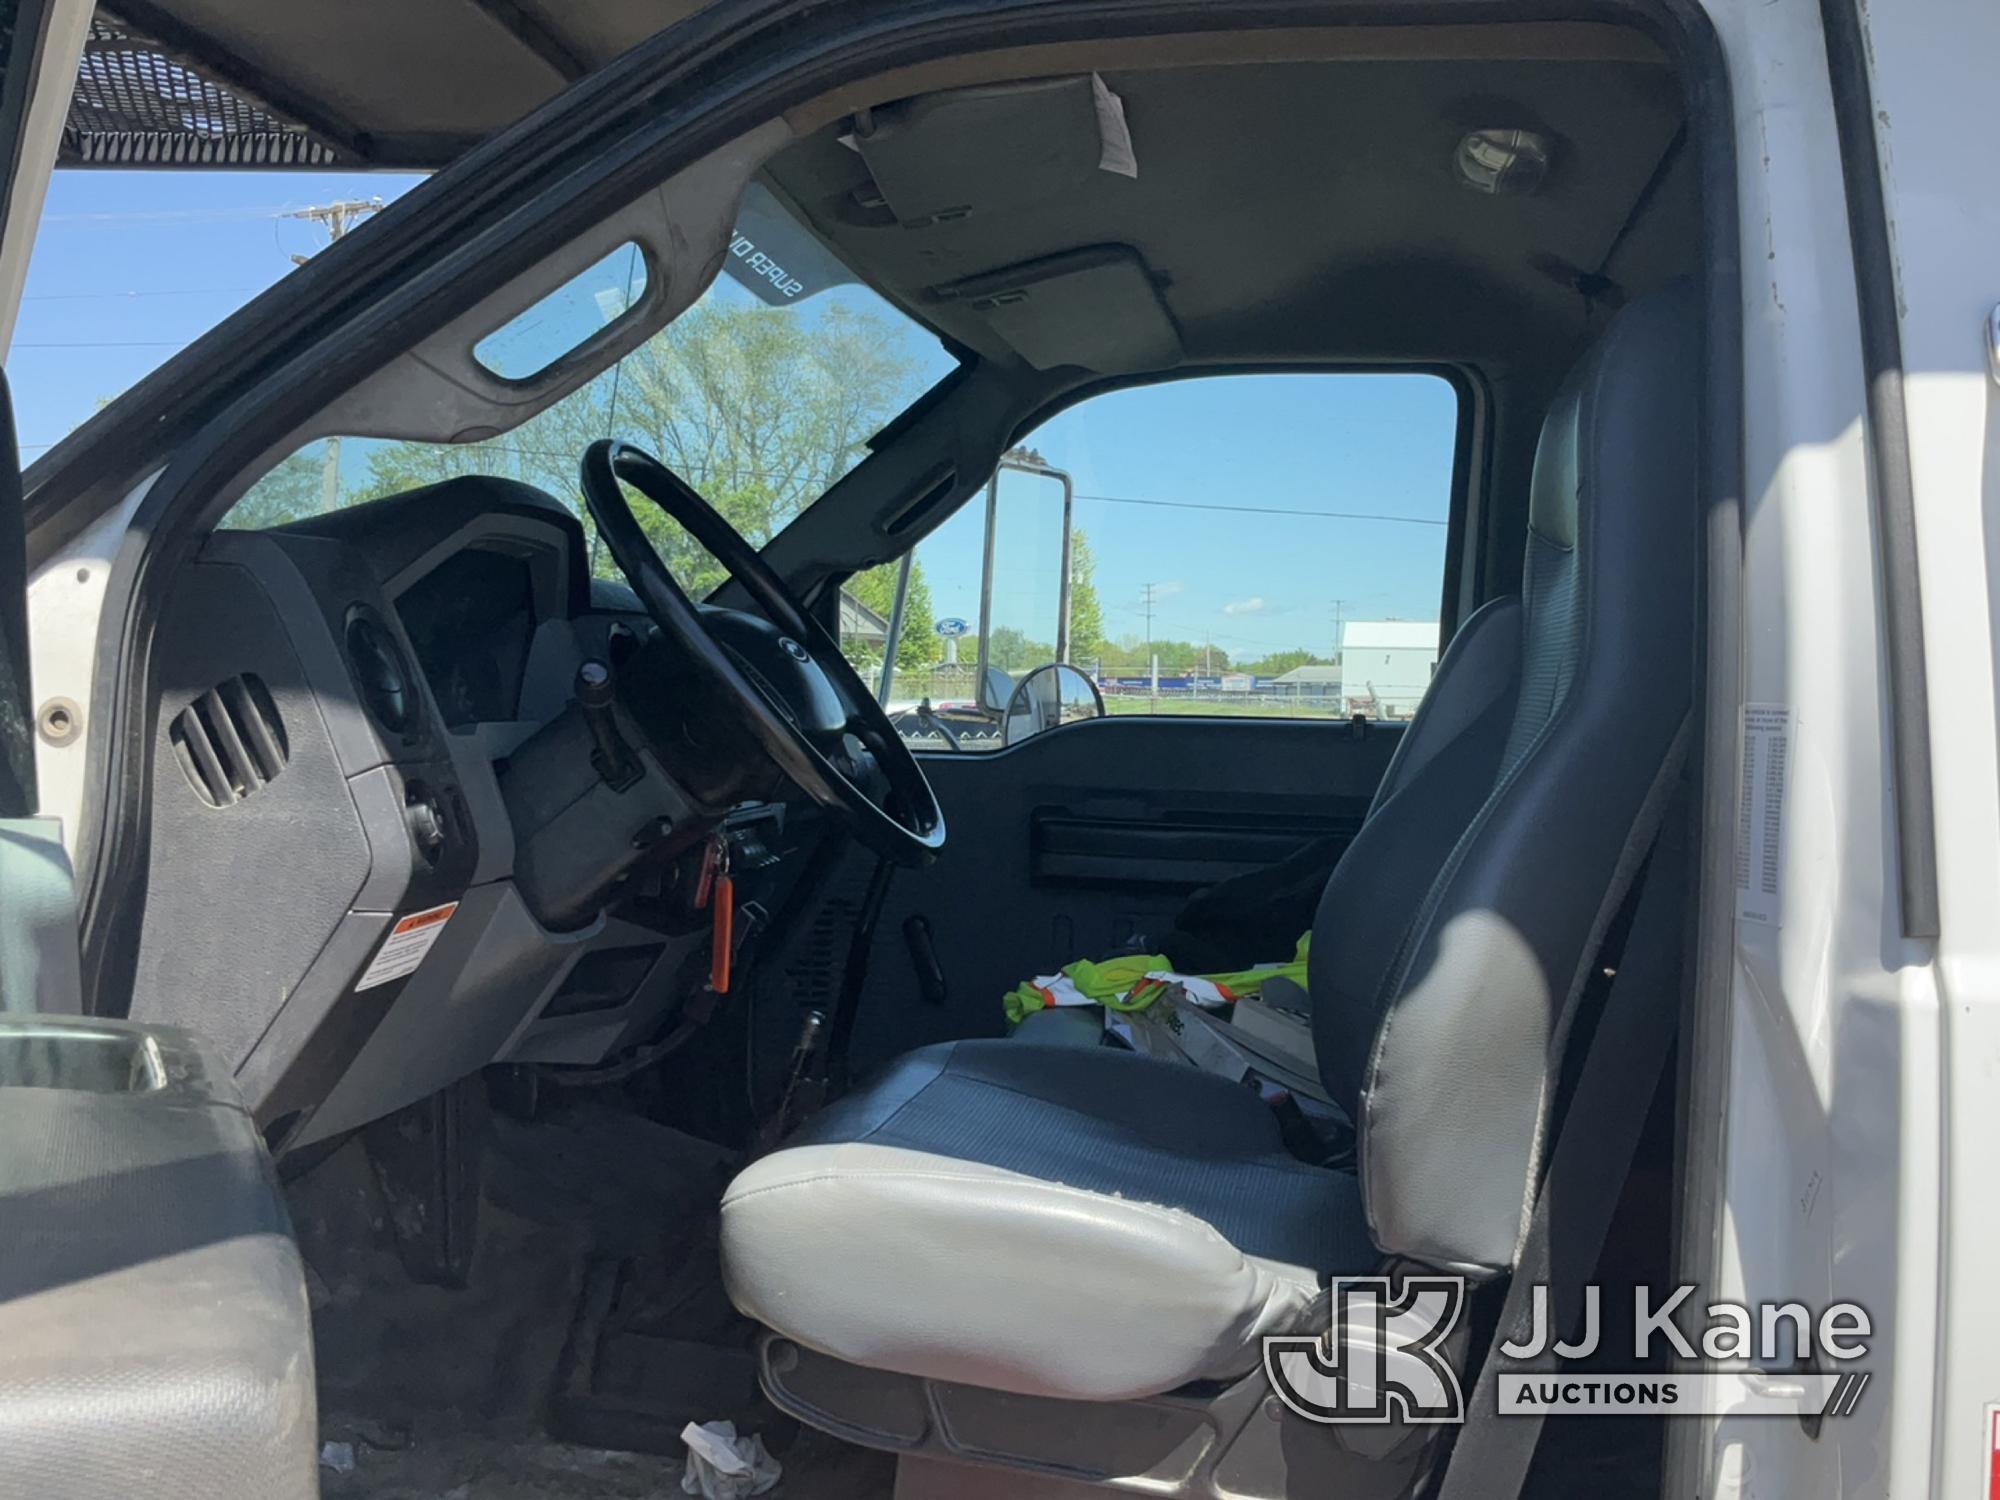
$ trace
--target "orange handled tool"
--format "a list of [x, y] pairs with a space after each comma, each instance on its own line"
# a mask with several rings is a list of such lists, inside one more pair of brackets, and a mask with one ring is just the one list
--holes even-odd
[[704, 851], [694, 899], [695, 909], [708, 908], [711, 912], [712, 931], [710, 990], [717, 994], [727, 994], [731, 984], [735, 901], [733, 880], [729, 873], [728, 846], [726, 838], [719, 834], [710, 840]]
[[724, 869], [715, 875], [710, 898], [712, 913], [711, 989], [718, 994], [728, 994], [730, 987], [733, 952], [734, 882]]

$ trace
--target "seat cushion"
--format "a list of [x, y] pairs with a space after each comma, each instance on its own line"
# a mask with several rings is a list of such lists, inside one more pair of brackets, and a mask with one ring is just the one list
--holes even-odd
[[1302, 1330], [1327, 1274], [1366, 1274], [1378, 1265], [1353, 1176], [1308, 1165], [1286, 1154], [1275, 1117], [1254, 1094], [1210, 1074], [1129, 1053], [982, 1039], [922, 1048], [812, 1120], [788, 1145], [744, 1169], [722, 1200], [722, 1245], [727, 1289], [741, 1311], [802, 1344], [862, 1366], [1028, 1394], [1095, 1400], [1133, 1399], [1202, 1379], [1236, 1377], [1257, 1365], [1263, 1335]]

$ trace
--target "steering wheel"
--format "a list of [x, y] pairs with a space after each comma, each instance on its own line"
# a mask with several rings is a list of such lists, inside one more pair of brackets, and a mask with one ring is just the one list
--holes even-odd
[[[697, 675], [716, 688], [778, 770], [812, 801], [840, 815], [859, 841], [890, 862], [912, 866], [927, 863], [946, 840], [945, 820], [925, 775], [878, 702], [826, 632], [752, 545], [699, 494], [660, 460], [635, 446], [608, 439], [592, 443], [581, 460], [581, 485], [585, 503], [607, 547], [659, 629]], [[725, 637], [743, 638], [744, 615], [697, 606], [679, 586], [635, 516], [621, 481], [628, 483], [688, 531], [746, 590], [775, 634], [788, 691], [783, 693]], [[864, 786], [871, 760], [886, 789], [873, 796]]]

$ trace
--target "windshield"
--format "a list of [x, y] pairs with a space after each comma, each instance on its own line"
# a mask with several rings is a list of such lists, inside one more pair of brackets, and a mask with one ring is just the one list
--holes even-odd
[[[317, 442], [281, 461], [234, 507], [222, 525], [239, 530], [266, 527], [472, 473], [520, 479], [560, 499], [583, 519], [597, 576], [617, 576], [584, 511], [577, 479], [579, 456], [595, 439], [613, 435], [652, 451], [680, 473], [750, 541], [759, 547], [866, 455], [868, 439], [957, 366], [938, 338], [856, 279], [793, 223], [774, 198], [753, 184], [721, 274], [702, 297], [659, 333], [579, 390], [508, 433], [478, 443], [456, 444], [351, 437]], [[576, 345], [579, 313], [602, 329], [624, 313], [648, 275], [636, 247], [614, 253], [481, 342], [479, 357], [499, 374], [538, 369]], [[634, 507], [678, 580], [698, 598], [722, 582], [721, 568], [681, 530], [642, 500]]]

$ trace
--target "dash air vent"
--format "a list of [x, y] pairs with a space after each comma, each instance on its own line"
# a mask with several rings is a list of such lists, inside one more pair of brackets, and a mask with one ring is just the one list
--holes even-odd
[[168, 736], [176, 757], [191, 786], [210, 806], [223, 807], [245, 800], [273, 780], [288, 762], [288, 747], [277, 707], [263, 681], [252, 673], [229, 678], [193, 701], [171, 723]]

